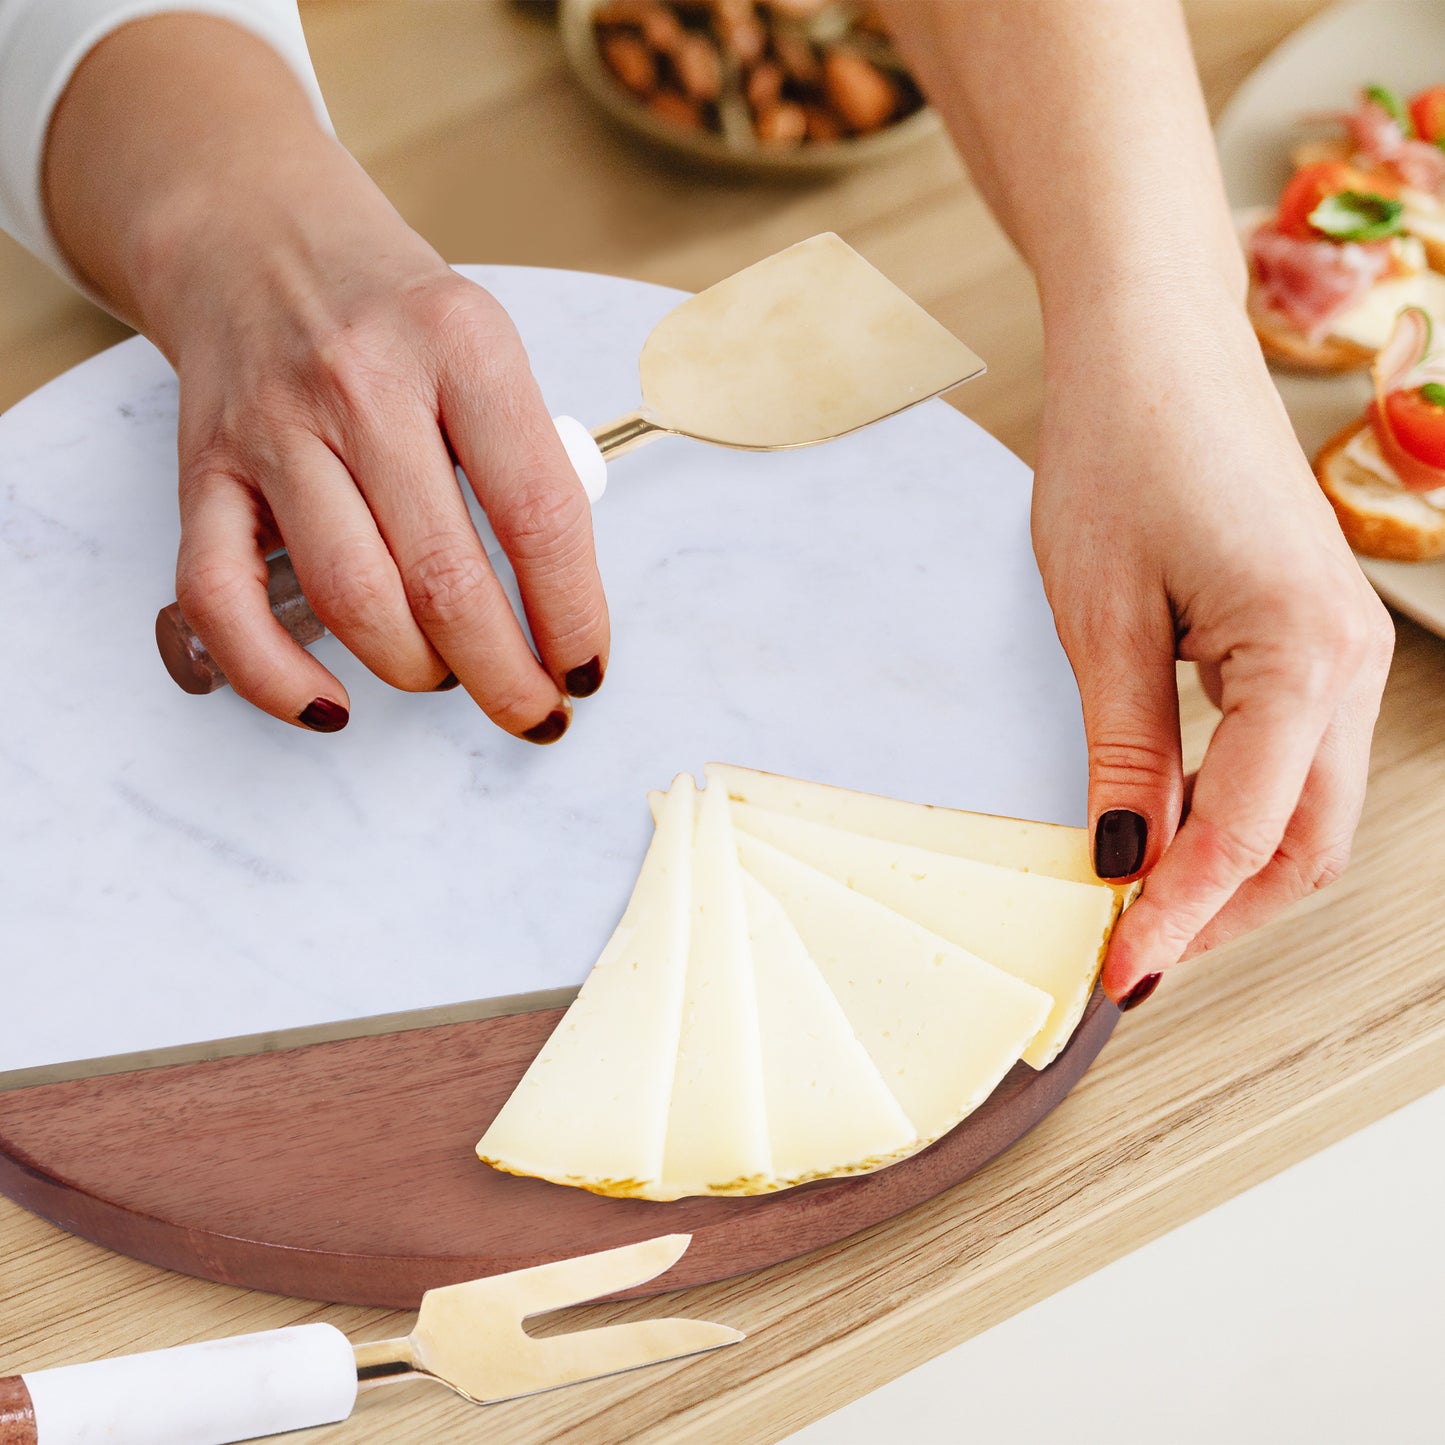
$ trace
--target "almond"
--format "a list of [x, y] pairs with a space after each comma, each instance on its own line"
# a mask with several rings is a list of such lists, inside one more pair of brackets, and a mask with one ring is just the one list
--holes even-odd
[[893, 115], [899, 100], [893, 83], [883, 71], [859, 54], [843, 47], [835, 47], [823, 59], [823, 83], [825, 93], [833, 109], [850, 130], [865, 133], [881, 128]]
[[754, 129], [759, 141], [766, 146], [789, 148], [801, 144], [806, 134], [807, 120], [802, 107], [794, 103], [784, 101], [762, 109], [755, 117]]
[[781, 67], [775, 61], [762, 60], [748, 71], [745, 83], [745, 96], [754, 113], [777, 104], [781, 98], [785, 78]]
[[603, 61], [622, 85], [635, 94], [646, 98], [657, 88], [657, 69], [652, 53], [642, 41], [635, 36], [624, 32], [614, 32], [602, 35], [599, 46]]
[[722, 88], [722, 68], [720, 56], [715, 46], [704, 36], [690, 32], [684, 34], [671, 58], [680, 85], [687, 97], [696, 102], [714, 101], [720, 96]]
[[649, 100], [648, 110], [660, 120], [683, 129], [696, 130], [703, 128], [704, 122], [700, 107], [692, 101], [674, 91], [661, 89]]

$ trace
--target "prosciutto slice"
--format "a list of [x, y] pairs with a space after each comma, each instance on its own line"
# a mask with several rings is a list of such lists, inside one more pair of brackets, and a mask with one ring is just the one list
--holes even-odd
[[1390, 339], [1377, 356], [1371, 368], [1374, 393], [1372, 420], [1382, 454], [1406, 490], [1417, 493], [1433, 492], [1445, 486], [1445, 471], [1430, 465], [1406, 451], [1397, 438], [1390, 420], [1386, 399], [1391, 392], [1420, 385], [1429, 380], [1445, 380], [1445, 358], [1426, 360], [1432, 329], [1429, 317], [1419, 307], [1407, 307], [1401, 311]]
[[1406, 137], [1399, 123], [1384, 107], [1366, 98], [1345, 117], [1353, 148], [1356, 154], [1372, 165], [1386, 169], [1408, 187], [1431, 194], [1439, 193], [1445, 186], [1445, 151], [1431, 143]]
[[1392, 264], [1389, 241], [1365, 243], [1304, 239], [1284, 234], [1272, 220], [1255, 229], [1249, 239], [1249, 253], [1259, 299], [1315, 344], [1328, 334], [1332, 320], [1364, 298]]

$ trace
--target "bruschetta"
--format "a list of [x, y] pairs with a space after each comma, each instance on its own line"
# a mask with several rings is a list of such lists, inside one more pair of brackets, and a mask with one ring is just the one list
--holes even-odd
[[1404, 101], [1386, 86], [1365, 86], [1351, 111], [1318, 118], [1326, 133], [1300, 142], [1291, 156], [1297, 167], [1321, 161], [1344, 161], [1368, 176], [1372, 188], [1402, 203], [1401, 228], [1421, 241], [1429, 265], [1445, 272], [1445, 85], [1430, 86]]
[[1248, 213], [1239, 219], [1250, 268], [1249, 313], [1262, 346], [1270, 360], [1299, 369], [1330, 372], [1364, 369], [1387, 340], [1396, 314], [1411, 304], [1445, 316], [1445, 275], [1429, 270], [1420, 240], [1403, 233], [1403, 203], [1372, 188], [1369, 176], [1344, 161], [1315, 161], [1297, 171], [1286, 187], [1276, 210]]
[[1315, 472], [1353, 549], [1368, 556], [1401, 561], [1425, 561], [1445, 556], [1445, 353], [1432, 348], [1433, 327], [1428, 315], [1416, 307], [1401, 312], [1394, 332], [1372, 366], [1375, 397], [1367, 412], [1324, 445], [1315, 460]]

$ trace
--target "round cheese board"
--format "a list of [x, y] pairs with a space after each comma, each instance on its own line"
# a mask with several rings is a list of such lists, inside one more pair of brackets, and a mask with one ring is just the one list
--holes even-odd
[[[649, 836], [646, 790], [716, 759], [915, 800], [1074, 824], [1083, 821], [1087, 765], [1077, 696], [1033, 563], [1028, 537], [1029, 472], [950, 405], [934, 401], [826, 447], [759, 456], [667, 441], [616, 464], [594, 521], [615, 636], [610, 676], [559, 747], [540, 750], [498, 733], [462, 694], [392, 693], [328, 638], [318, 645], [353, 697], [351, 726], [327, 737], [277, 725], [226, 690], [200, 699], [179, 692], [157, 658], [151, 620], [173, 594], [176, 380], [148, 343], [134, 339], [75, 369], [0, 418], [0, 608], [25, 622], [0, 637], [9, 696], [0, 728], [8, 1010], [0, 1041], [0, 1190], [67, 1228], [140, 1258], [212, 1279], [330, 1300], [408, 1306], [429, 1286], [682, 1228], [697, 1240], [667, 1288], [782, 1261], [886, 1218], [964, 1179], [1054, 1108], [1105, 1042], [1117, 1013], [1098, 993], [1064, 1054], [1040, 1073], [1020, 1064], [963, 1126], [923, 1153], [879, 1172], [754, 1199], [612, 1200], [486, 1169], [472, 1149], [590, 968], [621, 910]], [[602, 421], [633, 405], [640, 344], [680, 293], [615, 278], [504, 267], [469, 269], [514, 315], [552, 411]]]

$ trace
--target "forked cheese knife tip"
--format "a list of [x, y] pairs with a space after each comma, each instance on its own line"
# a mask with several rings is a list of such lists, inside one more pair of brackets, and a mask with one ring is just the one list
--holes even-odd
[[676, 1319], [634, 1321], [539, 1339], [525, 1333], [525, 1318], [633, 1288], [668, 1270], [687, 1250], [691, 1235], [674, 1234], [514, 1272], [431, 1290], [424, 1295], [415, 1327], [407, 1338], [352, 1345], [333, 1325], [317, 1323], [0, 1379], [0, 1445], [79, 1445], [103, 1439], [109, 1445], [218, 1445], [337, 1422], [350, 1416], [360, 1390], [424, 1379], [437, 1381], [476, 1404], [491, 1404], [721, 1348], [745, 1338], [739, 1330], [705, 1321]]

